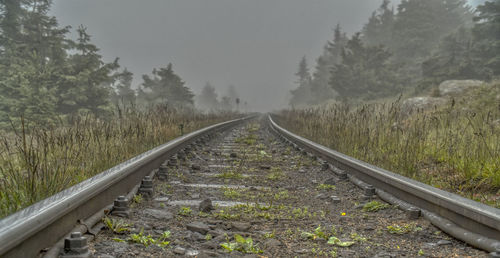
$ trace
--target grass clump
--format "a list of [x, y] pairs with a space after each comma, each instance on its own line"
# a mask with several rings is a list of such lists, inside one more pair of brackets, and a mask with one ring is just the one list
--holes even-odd
[[320, 184], [315, 188], [318, 190], [335, 190], [336, 188], [336, 186], [335, 185], [325, 184]]
[[189, 207], [187, 207], [183, 206], [182, 208], [181, 206], [178, 212], [179, 215], [184, 216], [190, 216], [192, 213], [192, 209]]
[[222, 247], [229, 252], [238, 251], [239, 251], [243, 253], [252, 253], [256, 254], [263, 253], [263, 252], [258, 246], [254, 244], [252, 239], [251, 237], [245, 238], [238, 234], [234, 234], [234, 242], [229, 242], [228, 238], [226, 243], [222, 243], [221, 246]]
[[363, 207], [363, 211], [370, 212], [377, 212], [377, 211], [385, 209], [389, 207], [390, 205], [378, 202], [379, 201], [373, 201], [366, 203]]
[[124, 111], [106, 119], [98, 118], [90, 115], [67, 118], [61, 118], [60, 123], [57, 127], [48, 127], [23, 121], [21, 125], [14, 125], [12, 131], [2, 133], [0, 137], [0, 218], [30, 205], [110, 168], [135, 156], [181, 135], [179, 124], [183, 125], [183, 133], [187, 133], [205, 126], [233, 118], [235, 115], [203, 115], [193, 111], [176, 109], [168, 107], [157, 107], [145, 111], [135, 110]]
[[130, 224], [125, 223], [123, 220], [117, 220], [113, 218], [110, 218], [106, 216], [102, 219], [104, 221], [103, 222], [107, 228], [116, 234], [124, 234], [128, 232], [130, 232]]
[[408, 234], [406, 233], [421, 231], [422, 229], [423, 228], [419, 227], [412, 223], [408, 223], [410, 224], [406, 224], [398, 225], [396, 224], [387, 226], [387, 229], [389, 233], [394, 234]]
[[328, 106], [282, 111], [276, 118], [277, 122], [294, 132], [311, 140], [353, 157], [445, 190], [454, 192], [496, 207], [500, 207], [500, 147], [500, 83], [499, 81], [474, 89], [441, 105], [426, 110], [412, 109], [400, 100], [390, 103], [374, 103], [359, 105], [352, 105], [344, 103], [334, 104]]

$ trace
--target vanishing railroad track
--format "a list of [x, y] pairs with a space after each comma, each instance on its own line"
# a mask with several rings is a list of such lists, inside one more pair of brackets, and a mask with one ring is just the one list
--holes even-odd
[[49, 257], [86, 257], [91, 254], [97, 257], [161, 257], [184, 256], [209, 257], [229, 256], [268, 257], [398, 257], [402, 256], [473, 257], [500, 257], [500, 210], [439, 190], [356, 160], [294, 135], [280, 127], [269, 117], [238, 119], [212, 126], [184, 136], [152, 150], [0, 221], [0, 257], [35, 257], [41, 255]]

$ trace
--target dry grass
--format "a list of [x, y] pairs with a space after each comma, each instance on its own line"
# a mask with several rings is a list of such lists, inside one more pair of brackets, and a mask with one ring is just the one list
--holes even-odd
[[0, 138], [0, 218], [5, 216], [45, 198], [101, 172], [132, 157], [179, 136], [183, 133], [187, 133], [214, 123], [236, 117], [236, 114], [212, 115], [205, 115], [186, 110], [182, 111], [170, 108], [157, 108], [147, 111], [137, 111], [131, 110], [120, 116], [110, 120], [103, 120], [90, 116], [76, 118], [70, 123], [66, 123], [56, 128], [48, 129], [40, 129], [36, 126], [26, 123], [13, 133], [4, 133]]
[[480, 87], [455, 100], [450, 100], [448, 104], [426, 111], [418, 110], [408, 113], [403, 112], [399, 101], [387, 104], [370, 104], [358, 106], [351, 106], [347, 104], [337, 104], [326, 107], [283, 111], [277, 118], [278, 122], [293, 132], [346, 154], [367, 162], [440, 188], [495, 206], [500, 208], [500, 83]]

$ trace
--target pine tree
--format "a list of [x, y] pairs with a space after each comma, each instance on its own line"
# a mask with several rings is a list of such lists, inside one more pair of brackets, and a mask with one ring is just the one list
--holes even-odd
[[311, 77], [307, 63], [305, 55], [300, 61], [298, 70], [296, 74], [298, 80], [295, 82], [299, 85], [296, 89], [291, 91], [292, 97], [289, 104], [293, 107], [300, 105], [307, 104], [311, 99], [311, 88], [310, 90]]
[[392, 95], [398, 92], [398, 81], [394, 74], [391, 67], [388, 62], [391, 54], [381, 46], [364, 46], [359, 32], [348, 41], [342, 52], [342, 62], [334, 66], [332, 73], [330, 84], [332, 88], [338, 92], [341, 98], [359, 98], [370, 99]]
[[112, 101], [116, 106], [131, 107], [135, 106], [136, 100], [136, 92], [132, 89], [133, 73], [129, 71], [125, 68], [123, 71], [114, 75], [115, 80], [115, 84], [113, 86], [113, 90], [111, 93], [111, 97]]
[[142, 86], [143, 90], [139, 91], [141, 100], [142, 99], [148, 102], [145, 104], [167, 104], [177, 106], [191, 107], [195, 104], [193, 99], [194, 95], [190, 89], [189, 89], [178, 75], [174, 73], [171, 62], [166, 68], [154, 69], [152, 73], [154, 76], [143, 75], [143, 81]]
[[363, 40], [366, 44], [371, 45], [377, 45], [392, 46], [392, 35], [394, 27], [395, 18], [394, 9], [389, 7], [390, 3], [390, 0], [384, 0], [378, 10], [373, 12], [367, 24], [363, 28], [362, 32], [363, 36]]
[[203, 88], [200, 94], [197, 98], [197, 105], [201, 110], [208, 111], [214, 111], [218, 109], [219, 105], [219, 103], [217, 97], [218, 97], [215, 89], [208, 81]]
[[473, 30], [473, 34], [477, 42], [476, 47], [477, 52], [476, 54], [477, 58], [483, 60], [484, 67], [487, 68], [492, 76], [500, 76], [500, 0], [492, 0], [484, 3], [484, 4], [477, 7], [477, 15], [474, 19], [475, 23]]

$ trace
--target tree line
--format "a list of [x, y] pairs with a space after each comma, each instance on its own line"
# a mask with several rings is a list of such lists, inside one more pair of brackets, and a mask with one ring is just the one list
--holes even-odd
[[471, 79], [490, 80], [500, 76], [500, 0], [487, 1], [474, 9], [464, 0], [402, 0], [395, 10], [389, 0], [383, 0], [381, 6], [372, 13], [362, 30], [349, 37], [338, 24], [335, 29], [332, 41], [327, 42], [321, 56], [317, 58], [314, 71], [310, 71], [305, 57], [301, 60], [296, 74], [298, 87], [291, 92], [292, 96], [290, 102], [292, 106], [310, 105], [332, 100], [359, 99], [366, 100], [386, 97], [405, 92], [418, 93], [429, 89], [448, 79]]
[[[23, 118], [39, 125], [49, 125], [66, 118], [89, 113], [104, 118], [109, 117], [118, 110], [155, 105], [194, 108], [195, 94], [185, 84], [181, 77], [174, 72], [172, 64], [154, 69], [151, 74], [142, 76], [142, 83], [137, 87], [133, 87], [134, 74], [125, 68], [121, 69], [118, 58], [110, 62], [105, 62], [99, 52], [99, 48], [92, 43], [90, 34], [83, 25], [76, 28], [76, 39], [72, 39], [68, 36], [73, 29], [69, 26], [60, 26], [56, 18], [48, 14], [52, 4], [50, 0], [0, 0], [0, 128], [8, 128]], [[230, 102], [231, 108], [221, 105], [222, 109], [231, 110], [234, 103]]]

